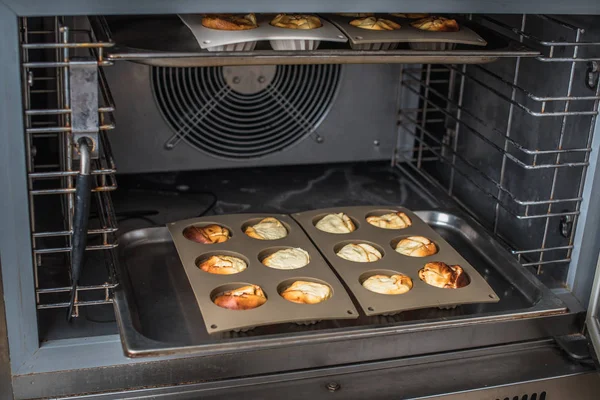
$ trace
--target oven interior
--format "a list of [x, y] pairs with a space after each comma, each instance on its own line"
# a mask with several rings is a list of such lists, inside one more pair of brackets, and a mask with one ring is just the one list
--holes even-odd
[[[261, 328], [245, 333], [209, 337], [203, 330], [201, 320], [172, 244], [164, 234], [167, 222], [199, 216], [235, 213], [293, 213], [312, 209], [355, 205], [404, 206], [414, 210], [459, 211], [473, 220], [527, 271], [555, 292], [570, 291], [585, 305], [593, 282], [576, 280], [586, 176], [590, 167], [599, 96], [597, 57], [600, 45], [593, 19], [534, 15], [465, 15], [463, 20], [484, 34], [490, 45], [485, 51], [459, 47], [460, 55], [380, 51], [356, 62], [347, 45], [331, 45], [320, 50], [331, 59], [302, 57], [292, 62], [277, 54], [270, 65], [260, 58], [270, 51], [258, 48], [255, 56], [241, 57], [242, 66], [232, 66], [227, 54], [208, 57], [201, 52], [193, 62], [176, 54], [198, 51], [197, 44], [176, 16], [87, 18], [81, 17], [21, 18], [22, 53], [28, 178], [39, 337], [42, 341], [119, 333], [114, 294], [125, 290], [131, 325], [139, 336], [174, 346], [201, 345], [236, 340], [394, 324], [477, 317], [491, 312], [500, 315], [535, 309], [545, 295], [538, 287], [495, 264], [474, 245], [473, 232], [438, 218], [431, 222], [438, 232], [482, 271], [502, 299], [498, 304], [465, 306], [452, 310], [426, 309], [391, 317], [363, 318], [351, 323], [327, 322], [309, 327], [290, 326]], [[85, 268], [77, 290], [73, 322], [64, 321], [69, 302], [72, 216], [78, 161], [71, 152], [70, 103], [74, 82], [67, 64], [82, 57], [91, 57], [99, 64], [99, 156], [91, 161], [94, 182]], [[268, 76], [266, 84], [246, 89], [232, 88], [225, 78], [227, 73]], [[44, 43], [68, 44], [57, 49]], [[159, 26], [166, 34], [152, 36]]]

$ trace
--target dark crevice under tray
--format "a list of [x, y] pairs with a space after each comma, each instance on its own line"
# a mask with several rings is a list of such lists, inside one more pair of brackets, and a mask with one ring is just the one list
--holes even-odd
[[[135, 230], [123, 235], [120, 240], [120, 287], [115, 296], [115, 309], [125, 352], [130, 357], [197, 353], [208, 354], [236, 352], [327, 341], [335, 341], [404, 333], [410, 334], [421, 331], [438, 331], [441, 336], [435, 347], [441, 349], [473, 344], [473, 338], [463, 337], [452, 343], [443, 344], [443, 337], [448, 328], [458, 328], [467, 325], [531, 320], [531, 328], [510, 335], [525, 340], [534, 335], [544, 335], [543, 329], [550, 329], [557, 324], [541, 324], [538, 317], [564, 314], [569, 318], [564, 304], [492, 239], [472, 219], [441, 211], [422, 211], [416, 213], [430, 225], [484, 276], [501, 300], [497, 303], [463, 305], [451, 310], [442, 310], [434, 308], [409, 311], [393, 316], [360, 316], [357, 320], [326, 321], [310, 326], [287, 324], [263, 326], [244, 333], [227, 332], [208, 335], [192, 291], [167, 228], [161, 227]], [[433, 341], [430, 333], [422, 337]], [[489, 338], [490, 343], [499, 338]]]

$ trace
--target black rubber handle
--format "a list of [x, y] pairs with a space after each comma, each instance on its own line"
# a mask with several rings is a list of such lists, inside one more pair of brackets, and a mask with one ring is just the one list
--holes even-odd
[[71, 320], [74, 306], [77, 286], [85, 260], [85, 251], [87, 244], [87, 236], [90, 207], [91, 194], [93, 181], [93, 176], [81, 174], [76, 177], [76, 187], [74, 211], [72, 243], [71, 268], [72, 287], [70, 303], [67, 318], [68, 322]]

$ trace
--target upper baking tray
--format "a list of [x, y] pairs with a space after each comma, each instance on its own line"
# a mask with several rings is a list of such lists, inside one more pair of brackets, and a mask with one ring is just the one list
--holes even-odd
[[92, 26], [99, 40], [115, 42], [115, 46], [106, 50], [108, 60], [127, 60], [154, 66], [171, 67], [184, 67], [244, 65], [301, 64], [354, 64], [409, 63], [471, 64], [490, 63], [500, 58], [513, 57], [537, 57], [540, 53], [485, 27], [469, 22], [464, 23], [476, 32], [489, 44], [485, 47], [460, 45], [454, 50], [437, 51], [429, 50], [410, 50], [408, 46], [395, 50], [353, 50], [348, 43], [323, 42], [318, 50], [304, 51], [271, 51], [268, 42], [259, 42], [255, 50], [251, 51], [211, 52], [201, 49], [195, 37], [176, 14], [163, 16], [91, 17]]
[[[427, 342], [422, 348], [447, 350], [455, 346], [468, 345], [459, 337], [451, 343], [447, 341], [448, 329], [462, 329], [466, 326], [484, 326], [488, 323], [531, 321], [532, 328], [510, 332], [513, 340], [530, 340], [532, 332], [548, 335], [539, 317], [565, 314], [565, 318], [570, 318], [566, 306], [497, 243], [475, 222], [467, 217], [441, 211], [420, 211], [415, 214], [432, 227], [483, 275], [500, 298], [499, 303], [468, 304], [449, 311], [432, 308], [408, 311], [394, 316], [367, 316], [363, 314], [355, 320], [330, 320], [309, 326], [290, 324], [266, 325], [244, 333], [225, 332], [209, 334], [204, 327], [203, 319], [167, 228], [151, 228], [132, 231], [120, 237], [119, 278], [120, 285], [115, 294], [115, 309], [125, 354], [132, 357], [191, 353], [208, 354], [238, 352], [328, 341], [386, 337], [390, 340], [390, 335], [416, 335]], [[561, 324], [552, 323], [548, 326], [562, 331]], [[417, 352], [420, 345], [415, 342], [413, 346]], [[428, 330], [426, 335], [417, 335]]]

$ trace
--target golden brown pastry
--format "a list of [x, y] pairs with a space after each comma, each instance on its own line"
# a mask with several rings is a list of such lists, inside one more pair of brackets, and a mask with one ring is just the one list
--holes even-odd
[[365, 243], [354, 244], [348, 244], [343, 247], [336, 254], [340, 257], [347, 260], [355, 262], [374, 262], [379, 260], [382, 258], [382, 254], [378, 250], [372, 246]]
[[256, 308], [264, 304], [267, 300], [265, 294], [259, 286], [255, 285], [248, 285], [233, 290], [227, 291], [215, 298], [214, 302], [217, 306], [233, 310], [246, 310]]
[[459, 31], [459, 26], [455, 19], [449, 19], [442, 17], [429, 16], [429, 17], [423, 18], [413, 22], [410, 24], [414, 27], [421, 30], [431, 31], [446, 32], [455, 32]]
[[267, 217], [262, 220], [257, 224], [252, 226], [248, 226], [245, 230], [245, 234], [255, 239], [264, 240], [275, 240], [283, 238], [287, 236], [287, 231], [284, 225], [280, 221], [275, 218], [271, 217]]
[[339, 234], [344, 234], [352, 232], [356, 229], [353, 222], [346, 214], [342, 213], [336, 214], [329, 214], [319, 220], [315, 226], [318, 229], [325, 232]]
[[399, 241], [395, 248], [398, 253], [408, 256], [415, 257], [424, 257], [432, 255], [437, 253], [437, 248], [435, 244], [430, 240], [422, 236], [410, 236]]
[[469, 279], [467, 275], [461, 267], [457, 265], [450, 266], [442, 262], [432, 262], [426, 264], [419, 272], [419, 278], [430, 285], [442, 288], [447, 288], [456, 289], [469, 285]]
[[411, 19], [420, 19], [428, 17], [429, 14], [425, 13], [391, 13], [390, 15], [397, 17]]
[[339, 13], [338, 15], [346, 17], [350, 17], [359, 18], [369, 17], [375, 15], [372, 13]]
[[399, 212], [395, 213], [390, 213], [379, 216], [370, 216], [366, 218], [367, 222], [371, 224], [380, 228], [387, 229], [403, 229], [408, 227], [412, 225], [410, 218], [403, 212]]
[[201, 22], [203, 26], [211, 29], [232, 31], [237, 30], [247, 30], [254, 29], [258, 27], [255, 14], [251, 13], [243, 16], [228, 14], [217, 14], [207, 15], [203, 17]]
[[183, 233], [184, 237], [190, 240], [200, 243], [206, 244], [210, 244], [221, 243], [226, 241], [231, 237], [230, 233], [228, 229], [218, 225], [214, 224], [202, 227], [196, 226], [190, 226], [184, 229]]
[[400, 29], [401, 27], [399, 24], [393, 21], [385, 19], [373, 17], [362, 18], [356, 19], [350, 22], [350, 25], [354, 26], [358, 28], [372, 30], [386, 30], [391, 31]]
[[306, 30], [319, 28], [323, 25], [320, 20], [317, 16], [312, 15], [288, 14], [278, 14], [271, 22], [270, 24], [277, 27], [291, 29], [299, 29]]
[[331, 290], [329, 286], [322, 284], [313, 282], [301, 281], [295, 281], [293, 284], [282, 292], [281, 296], [287, 300], [295, 303], [308, 304], [316, 304], [324, 301], [331, 297]]
[[216, 255], [209, 258], [198, 265], [200, 269], [208, 273], [224, 275], [235, 274], [241, 272], [247, 268], [246, 262], [241, 259], [237, 257], [230, 256], [224, 255]]
[[393, 295], [405, 293], [412, 289], [413, 285], [412, 281], [408, 276], [400, 274], [395, 274], [390, 276], [382, 275], [374, 275], [365, 280], [362, 284], [366, 289], [376, 293]]
[[310, 257], [307, 251], [300, 248], [289, 248], [280, 250], [270, 255], [262, 260], [263, 264], [269, 267], [282, 270], [288, 270], [302, 268], [310, 262]]

